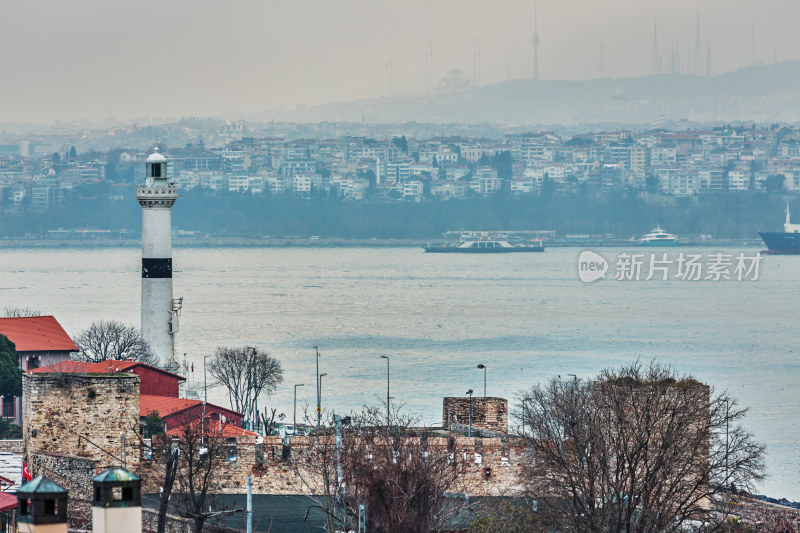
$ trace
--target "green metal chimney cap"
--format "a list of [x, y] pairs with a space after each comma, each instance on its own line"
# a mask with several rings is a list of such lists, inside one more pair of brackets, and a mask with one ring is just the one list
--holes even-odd
[[47, 477], [39, 476], [34, 479], [22, 485], [17, 492], [18, 495], [49, 494], [62, 494], [66, 495], [68, 491]]
[[103, 472], [94, 478], [92, 479], [93, 483], [110, 483], [133, 482], [142, 480], [139, 477], [130, 471], [119, 467], [113, 467]]

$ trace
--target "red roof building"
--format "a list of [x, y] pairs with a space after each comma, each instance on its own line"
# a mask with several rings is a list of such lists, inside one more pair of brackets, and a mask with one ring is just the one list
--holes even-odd
[[[140, 416], [142, 420], [153, 411], [157, 411], [159, 416], [164, 419], [167, 432], [180, 427], [186, 420], [200, 420], [203, 415], [203, 402], [199, 400], [175, 398], [160, 396], [142, 395], [140, 397]], [[206, 402], [205, 409], [205, 416], [224, 424], [241, 425], [242, 415], [232, 410], [212, 404]]]
[[91, 363], [69, 360], [45, 367], [41, 367], [30, 371], [37, 373], [48, 373], [52, 372], [63, 373], [116, 373], [121, 372], [137, 374], [141, 379], [140, 390], [140, 395], [165, 396], [175, 398], [179, 397], [179, 384], [186, 379], [181, 376], [165, 370], [135, 361], [119, 360], [109, 360], [98, 363]]
[[140, 377], [140, 420], [143, 425], [147, 415], [154, 411], [164, 420], [166, 432], [179, 428], [186, 420], [201, 420], [204, 412], [207, 419], [214, 423], [231, 425], [233, 429], [241, 425], [242, 415], [230, 409], [207, 403], [204, 410], [202, 400], [179, 398], [179, 384], [186, 379], [181, 376], [143, 363], [132, 361], [109, 360], [97, 363], [91, 363], [69, 360], [50, 365], [30, 370], [31, 373], [62, 373], [103, 374], [123, 372], [135, 374]]
[[[24, 371], [69, 360], [72, 354], [79, 351], [78, 347], [53, 316], [0, 318], [0, 334], [5, 335], [14, 343], [19, 356], [19, 367]], [[2, 398], [2, 417], [7, 418], [14, 418], [16, 424], [21, 424], [21, 398]]]
[[17, 352], [76, 352], [80, 349], [63, 329], [53, 316], [39, 316], [35, 317], [0, 318], [0, 333], [9, 338], [15, 344]]

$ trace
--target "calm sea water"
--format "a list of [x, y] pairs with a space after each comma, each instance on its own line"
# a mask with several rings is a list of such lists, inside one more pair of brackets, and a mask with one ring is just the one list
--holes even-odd
[[[731, 393], [751, 411], [744, 425], [768, 446], [768, 478], [760, 489], [771, 495], [800, 501], [800, 454], [798, 333], [800, 257], [765, 257], [758, 281], [617, 281], [609, 279], [585, 285], [576, 277], [578, 249], [549, 249], [546, 253], [479, 256], [422, 253], [419, 248], [283, 248], [257, 249], [185, 248], [174, 250], [175, 295], [185, 297], [177, 351], [194, 364], [196, 381], [202, 385], [202, 357], [222, 345], [250, 345], [268, 350], [282, 361], [286, 379], [276, 394], [259, 402], [292, 417], [294, 384], [298, 384], [298, 418], [307, 404], [312, 411], [315, 400], [314, 345], [320, 346], [324, 409], [345, 412], [386, 397], [386, 354], [391, 358], [391, 396], [426, 423], [441, 422], [441, 397], [483, 391], [483, 373], [476, 365], [487, 364], [487, 393], [512, 399], [516, 391], [561, 374], [588, 378], [603, 368], [639, 360], [667, 363]], [[16, 249], [0, 251], [0, 306], [23, 304], [54, 315], [73, 336], [97, 319], [114, 319], [139, 325], [140, 253], [138, 248], [75, 249]], [[209, 390], [209, 401], [226, 404], [224, 390]], [[609, 260], [622, 250], [599, 250]]]

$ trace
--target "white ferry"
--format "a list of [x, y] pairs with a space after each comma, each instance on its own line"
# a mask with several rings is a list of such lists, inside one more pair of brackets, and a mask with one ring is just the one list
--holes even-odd
[[638, 244], [641, 246], [672, 246], [680, 244], [677, 236], [666, 232], [659, 226], [658, 226], [642, 237]]

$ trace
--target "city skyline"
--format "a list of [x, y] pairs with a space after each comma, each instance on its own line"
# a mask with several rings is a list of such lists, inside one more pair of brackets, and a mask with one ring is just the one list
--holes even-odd
[[[800, 5], [788, 0], [772, 0], [755, 5], [744, 0], [681, 0], [674, 2], [622, 0], [613, 2], [572, 1], [568, 5], [550, 0], [508, 0], [488, 6], [478, 1], [426, 3], [418, 0], [397, 4], [347, 0], [334, 4], [306, 2], [287, 4], [236, 2], [222, 5], [210, 1], [169, 3], [141, 2], [134, 12], [91, 0], [65, 5], [48, 0], [36, 4], [6, 3], [0, 8], [0, 42], [14, 52], [8, 59], [9, 78], [0, 107], [3, 122], [49, 122], [63, 120], [115, 118], [122, 121], [144, 116], [221, 116], [385, 96], [388, 89], [397, 94], [423, 94], [453, 69], [461, 69], [469, 80], [475, 78], [475, 43], [480, 42], [478, 72], [481, 86], [508, 80], [533, 78], [534, 9], [537, 14], [539, 80], [642, 76], [652, 74], [657, 63], [663, 71], [706, 72], [707, 59], [712, 58], [712, 73], [725, 72], [760, 62], [800, 59], [800, 45], [794, 42], [792, 22], [800, 12]], [[43, 7], [51, 16], [41, 18]]]

